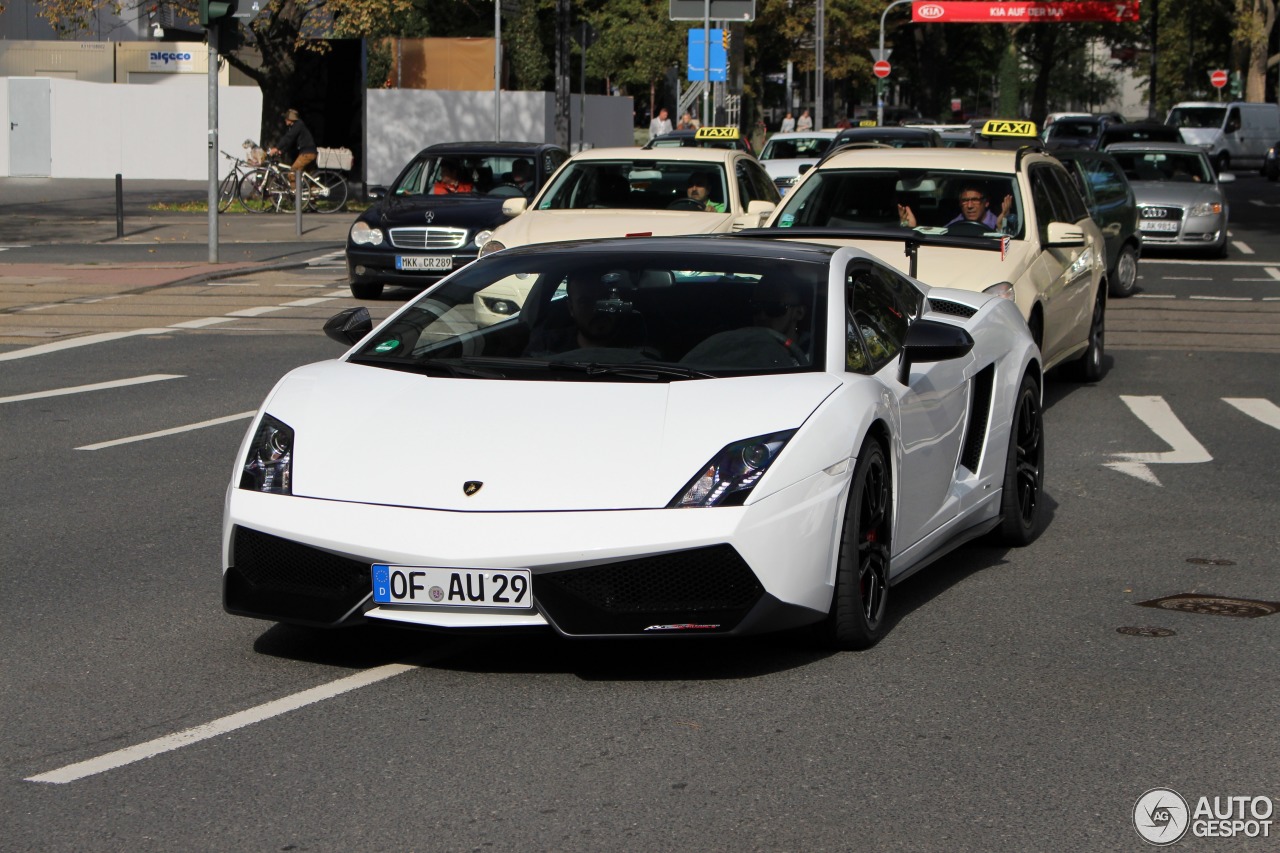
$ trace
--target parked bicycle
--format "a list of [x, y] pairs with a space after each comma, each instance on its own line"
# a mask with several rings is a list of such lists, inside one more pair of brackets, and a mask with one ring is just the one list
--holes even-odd
[[[293, 212], [296, 205], [293, 169], [273, 156], [264, 165], [250, 170], [239, 179], [237, 194], [240, 204], [252, 213]], [[349, 192], [346, 177], [340, 172], [330, 168], [303, 172], [301, 178], [302, 210], [323, 214], [338, 212], [345, 208]]]
[[231, 208], [233, 204], [240, 203], [240, 207], [244, 206], [239, 197], [239, 184], [244, 176], [258, 167], [249, 161], [235, 156], [223, 150], [221, 154], [225, 158], [233, 161], [232, 169], [221, 181], [218, 192], [218, 212], [225, 212]]

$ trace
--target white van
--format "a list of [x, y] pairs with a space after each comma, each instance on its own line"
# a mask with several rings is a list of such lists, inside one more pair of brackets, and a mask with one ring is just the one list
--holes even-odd
[[1229, 102], [1185, 102], [1176, 104], [1169, 113], [1164, 124], [1179, 128], [1185, 142], [1203, 147], [1220, 173], [1234, 165], [1260, 167], [1268, 149], [1280, 140], [1280, 106], [1270, 103]]

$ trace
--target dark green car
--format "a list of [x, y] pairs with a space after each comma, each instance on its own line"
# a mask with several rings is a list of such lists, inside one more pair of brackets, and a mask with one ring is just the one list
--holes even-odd
[[1059, 149], [1051, 152], [1068, 170], [1080, 190], [1092, 217], [1103, 233], [1106, 246], [1109, 292], [1112, 297], [1129, 297], [1136, 289], [1138, 259], [1141, 255], [1142, 239], [1138, 226], [1138, 210], [1135, 195], [1121, 167], [1111, 156], [1103, 152], [1084, 149]]

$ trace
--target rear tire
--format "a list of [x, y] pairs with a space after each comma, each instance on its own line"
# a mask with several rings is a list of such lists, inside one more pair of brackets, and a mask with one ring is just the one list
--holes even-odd
[[889, 584], [892, 520], [892, 488], [891, 473], [884, 450], [879, 441], [870, 436], [864, 443], [854, 472], [840, 538], [835, 588], [830, 613], [820, 627], [824, 641], [831, 647], [849, 650], [861, 650], [875, 645], [885, 634]]
[[1137, 284], [1138, 252], [1132, 245], [1127, 245], [1122, 248], [1113, 272], [1109, 280], [1110, 296], [1117, 298], [1127, 298], [1135, 292]]
[[1028, 545], [1038, 537], [1041, 526], [1041, 496], [1043, 485], [1044, 440], [1040, 385], [1034, 377], [1027, 373], [1022, 379], [1013, 410], [1002, 490], [1001, 507], [1002, 520], [997, 535], [1001, 544], [1018, 547]]
[[1076, 360], [1064, 366], [1064, 372], [1070, 380], [1078, 382], [1097, 382], [1104, 376], [1103, 360], [1105, 353], [1105, 319], [1107, 288], [1100, 287], [1096, 296], [1088, 336], [1088, 346], [1082, 355]]
[[345, 208], [348, 198], [348, 187], [345, 177], [336, 171], [328, 170], [320, 170], [313, 176], [321, 186], [305, 185], [304, 190], [308, 199], [307, 209], [321, 214], [339, 212]]

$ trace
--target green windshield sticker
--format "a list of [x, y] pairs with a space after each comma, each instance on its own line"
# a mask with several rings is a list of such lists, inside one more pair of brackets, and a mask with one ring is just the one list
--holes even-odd
[[400, 345], [400, 341], [395, 339], [391, 339], [378, 344], [375, 348], [375, 353], [385, 353], [397, 349]]

